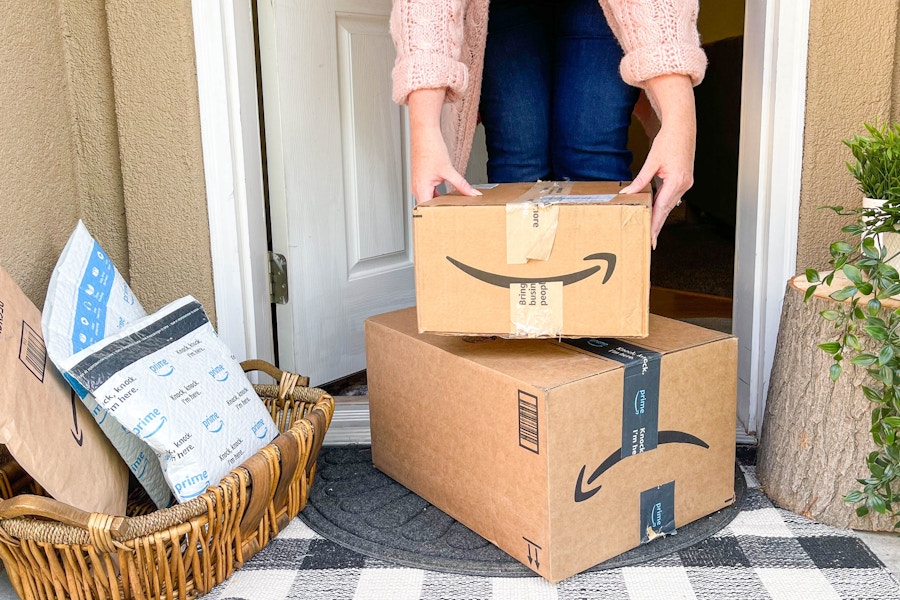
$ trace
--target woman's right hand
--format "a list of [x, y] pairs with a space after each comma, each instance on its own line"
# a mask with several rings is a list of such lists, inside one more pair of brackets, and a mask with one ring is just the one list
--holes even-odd
[[483, 195], [471, 186], [453, 166], [450, 160], [447, 147], [440, 130], [440, 115], [445, 96], [445, 89], [422, 89], [411, 92], [408, 99], [410, 122], [411, 191], [417, 203], [427, 201], [438, 195], [436, 187], [446, 181], [462, 194], [470, 196]]

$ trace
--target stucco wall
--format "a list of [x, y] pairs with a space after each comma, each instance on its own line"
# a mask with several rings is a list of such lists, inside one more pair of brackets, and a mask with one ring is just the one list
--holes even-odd
[[76, 221], [81, 218], [104, 247], [149, 311], [185, 294], [194, 294], [214, 319], [214, 300], [200, 137], [190, 0], [140, 4], [124, 0], [11, 0], [0, 14], [0, 216], [0, 261], [34, 302], [42, 306], [50, 273]]
[[14, 9], [5, 8], [0, 15], [0, 262], [35, 303], [42, 304], [52, 268], [80, 211], [74, 146], [60, 15], [55, 3], [48, 0], [16, 0]]
[[840, 235], [839, 228], [848, 221], [818, 207], [828, 205], [859, 206], [862, 198], [844, 164], [851, 156], [841, 141], [857, 133], [864, 133], [863, 122], [885, 122], [900, 115], [897, 72], [898, 3], [894, 0], [860, 0], [856, 2], [834, 2], [830, 0], [812, 0], [811, 5], [805, 129], [797, 262], [798, 272], [810, 267], [825, 268], [829, 258], [828, 245]]
[[80, 201], [80, 217], [126, 277], [129, 272], [129, 262], [117, 125], [104, 0], [60, 0], [60, 11], [68, 80], [68, 87], [76, 163], [76, 178]]
[[165, 2], [135, 2], [131, 0], [106, 0], [106, 7], [127, 221], [131, 284], [141, 301], [151, 310], [187, 293], [193, 294], [214, 319], [214, 304], [209, 231], [201, 147], [196, 72], [190, 0], [172, 0]]

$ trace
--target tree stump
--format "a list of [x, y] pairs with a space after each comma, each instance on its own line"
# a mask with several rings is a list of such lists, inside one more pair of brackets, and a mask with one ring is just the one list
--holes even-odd
[[[831, 526], [874, 531], [892, 531], [894, 520], [885, 515], [855, 516], [855, 506], [842, 501], [843, 495], [862, 487], [856, 480], [870, 476], [865, 457], [876, 448], [870, 434], [872, 403], [863, 394], [861, 385], [877, 386], [863, 368], [855, 367], [846, 358], [842, 363], [844, 370], [837, 382], [832, 382], [829, 375], [832, 358], [818, 347], [819, 343], [836, 339], [838, 333], [833, 324], [820, 317], [820, 311], [836, 308], [838, 303], [826, 296], [844, 285], [836, 280], [831, 290], [821, 285], [808, 303], [802, 300], [809, 285], [802, 274], [789, 281], [785, 295], [757, 460], [757, 476], [766, 494], [783, 508]], [[864, 350], [871, 353], [874, 343], [862, 340]], [[883, 307], [883, 317], [899, 304], [894, 303], [893, 307]]]

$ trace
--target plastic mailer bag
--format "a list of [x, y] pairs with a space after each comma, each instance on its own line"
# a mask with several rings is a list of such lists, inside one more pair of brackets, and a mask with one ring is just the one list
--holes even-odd
[[51, 278], [43, 310], [41, 324], [49, 357], [73, 388], [156, 506], [162, 508], [171, 504], [171, 495], [160, 467], [148, 445], [109, 416], [91, 394], [66, 373], [61, 364], [74, 354], [111, 334], [121, 330], [129, 323], [147, 314], [102, 247], [92, 237], [80, 220], [62, 252]]
[[275, 438], [278, 431], [266, 408], [230, 351], [218, 338], [199, 302], [189, 296], [172, 303], [152, 315], [135, 321], [117, 333], [84, 349], [63, 361], [63, 370], [81, 386], [93, 393], [100, 406], [131, 432], [149, 444], [157, 454], [167, 481], [180, 503], [196, 497]]

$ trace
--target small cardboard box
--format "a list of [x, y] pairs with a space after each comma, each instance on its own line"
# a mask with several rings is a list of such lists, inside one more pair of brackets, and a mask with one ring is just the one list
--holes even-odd
[[497, 335], [507, 337], [644, 337], [648, 333], [651, 199], [649, 191], [627, 195], [617, 194], [624, 184], [617, 182], [543, 182], [503, 184], [483, 190], [484, 197], [472, 197], [450, 194], [419, 204], [414, 211], [415, 275], [419, 332], [465, 335]]
[[612, 339], [520, 340], [442, 336], [417, 333], [415, 308], [370, 317], [365, 324], [373, 458], [375, 466], [551, 581], [561, 580], [724, 507], [734, 502], [734, 481], [737, 341], [733, 336], [652, 315], [649, 336], [638, 343]]

